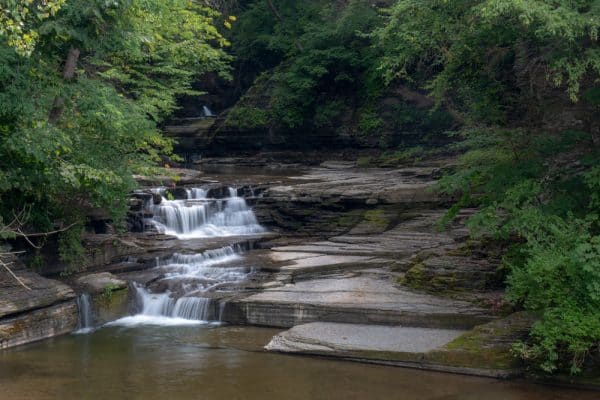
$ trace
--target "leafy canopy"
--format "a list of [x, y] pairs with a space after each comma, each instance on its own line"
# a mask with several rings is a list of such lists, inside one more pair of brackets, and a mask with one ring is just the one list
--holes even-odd
[[[29, 212], [29, 229], [48, 229], [58, 222], [85, 224], [85, 216], [103, 209], [117, 221], [125, 215], [127, 194], [134, 186], [133, 173], [150, 172], [162, 154], [170, 154], [172, 142], [162, 135], [156, 125], [176, 107], [176, 95], [191, 92], [191, 81], [199, 75], [212, 70], [228, 77], [228, 58], [223, 49], [228, 43], [216, 28], [220, 15], [211, 9], [189, 0], [128, 0], [107, 2], [102, 0], [69, 0], [35, 18], [30, 12], [40, 12], [56, 2], [12, 1], [2, 15], [16, 18], [13, 9], [25, 16], [20, 42], [14, 32], [0, 31], [0, 208], [0, 219], [11, 221], [14, 213], [25, 208]], [[74, 80], [65, 80], [62, 73], [66, 60], [72, 49], [79, 50]], [[59, 118], [48, 118], [55, 113]]]

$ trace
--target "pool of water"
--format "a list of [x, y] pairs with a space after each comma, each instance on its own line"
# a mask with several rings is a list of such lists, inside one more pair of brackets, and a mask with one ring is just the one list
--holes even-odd
[[509, 382], [465, 376], [332, 360], [328, 359], [265, 353], [261, 349], [278, 330], [249, 327], [182, 326], [178, 327], [105, 327], [87, 335], [70, 335], [0, 352], [0, 399], [22, 400], [53, 399], [190, 399], [225, 400], [308, 399], [349, 400], [353, 399], [510, 400], [547, 400], [558, 399], [597, 400], [600, 396], [598, 392], [577, 391], [518, 382]]

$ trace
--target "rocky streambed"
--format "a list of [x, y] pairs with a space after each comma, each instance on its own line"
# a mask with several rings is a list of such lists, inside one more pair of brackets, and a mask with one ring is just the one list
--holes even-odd
[[500, 251], [488, 245], [470, 240], [463, 223], [474, 210], [465, 210], [444, 230], [438, 224], [453, 200], [436, 193], [432, 187], [449, 160], [434, 160], [420, 165], [394, 169], [365, 169], [348, 162], [325, 162], [316, 167], [264, 170], [242, 173], [225, 165], [205, 171], [184, 171], [175, 188], [167, 175], [160, 182], [144, 181], [151, 189], [142, 190], [132, 196], [131, 228], [138, 231], [125, 234], [90, 234], [86, 239], [89, 261], [84, 272], [58, 280], [44, 278], [20, 266], [14, 271], [31, 290], [15, 282], [10, 275], [0, 275], [3, 290], [0, 294], [0, 345], [9, 347], [78, 330], [86, 332], [106, 324], [120, 326], [199, 324], [253, 325], [285, 329], [263, 343], [265, 351], [323, 356], [367, 362], [505, 378], [522, 373], [519, 363], [510, 353], [511, 343], [525, 337], [534, 317], [525, 313], [512, 313], [502, 304], [502, 277], [498, 272]]

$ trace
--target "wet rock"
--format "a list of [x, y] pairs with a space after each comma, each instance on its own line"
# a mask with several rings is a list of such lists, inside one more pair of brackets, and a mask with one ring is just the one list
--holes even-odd
[[[275, 336], [264, 349], [271, 351], [316, 354], [338, 357], [346, 357], [357, 356], [366, 352], [423, 353], [442, 347], [466, 332], [461, 330], [421, 328], [397, 326], [369, 325], [318, 322], [295, 326], [288, 330]], [[407, 355], [407, 359], [411, 356]]]
[[498, 272], [499, 264], [498, 260], [456, 256], [443, 255], [441, 256], [436, 256], [417, 262], [406, 272], [403, 283], [408, 286], [435, 292], [447, 292], [465, 290], [476, 290], [480, 291], [500, 288], [502, 284], [502, 275]]
[[273, 337], [265, 348], [269, 351], [317, 355], [383, 364], [494, 377], [509, 377], [520, 373], [519, 364], [510, 353], [510, 343], [520, 337], [530, 322], [530, 318], [518, 315], [479, 326], [470, 331], [393, 326], [329, 323], [313, 323], [298, 325]]
[[10, 317], [0, 319], [0, 348], [6, 348], [29, 343], [40, 340], [72, 332], [77, 327], [78, 319], [78, 310], [75, 300], [69, 300], [57, 304], [29, 311], [25, 313]]
[[365, 324], [400, 324], [408, 326], [446, 328], [469, 328], [493, 318], [487, 311], [469, 303], [412, 292], [396, 286], [390, 278], [375, 277], [371, 275], [359, 276], [349, 275], [301, 281], [270, 289], [233, 302], [241, 311], [245, 319], [241, 321], [230, 321], [260, 325], [286, 327], [317, 321]]
[[143, 199], [137, 198], [130, 198], [128, 202], [128, 206], [131, 211], [138, 212], [143, 210], [144, 204], [144, 203]]
[[88, 274], [75, 279], [76, 283], [80, 286], [84, 292], [91, 293], [102, 293], [108, 290], [110, 291], [127, 288], [128, 283], [123, 280], [118, 278], [109, 272], [103, 272], [101, 273]]
[[101, 292], [96, 293], [91, 296], [92, 302], [92, 313], [95, 325], [101, 325], [125, 316], [129, 314], [130, 308], [134, 305], [134, 301], [127, 286], [121, 288], [108, 286]]
[[183, 200], [187, 199], [188, 195], [187, 190], [183, 187], [172, 187], [165, 189], [165, 193], [166, 197], [170, 199]]
[[77, 326], [77, 309], [74, 298], [76, 294], [68, 286], [60, 282], [42, 277], [34, 272], [28, 270], [13, 256], [2, 255], [2, 259], [28, 288], [24, 287], [10, 274], [4, 268], [0, 268], [0, 347], [4, 348], [19, 345], [70, 332]]

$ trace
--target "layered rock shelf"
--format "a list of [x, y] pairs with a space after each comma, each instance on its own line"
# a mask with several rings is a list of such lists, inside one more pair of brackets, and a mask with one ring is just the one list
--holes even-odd
[[[509, 344], [523, 336], [532, 322], [531, 317], [504, 317], [496, 307], [501, 289], [501, 276], [497, 273], [498, 253], [470, 240], [464, 222], [475, 210], [465, 210], [442, 229], [439, 222], [454, 199], [435, 193], [434, 186], [442, 168], [453, 161], [440, 159], [414, 166], [394, 169], [363, 169], [350, 162], [329, 161], [317, 167], [285, 168], [279, 173], [269, 171], [247, 174], [176, 170], [183, 179], [168, 195], [182, 199], [172, 207], [218, 207], [210, 213], [220, 212], [231, 201], [232, 213], [253, 211], [266, 232], [219, 236], [179, 237], [160, 234], [151, 224], [156, 202], [162, 201], [156, 190], [144, 189], [132, 195], [131, 216], [141, 232], [90, 234], [86, 237], [88, 259], [87, 270], [66, 280], [79, 293], [86, 293], [95, 326], [134, 313], [140, 297], [150, 300], [155, 292], [168, 315], [189, 317], [189, 310], [201, 309], [203, 318], [217, 318], [226, 323], [289, 328], [265, 344], [268, 351], [308, 354], [420, 368], [494, 376], [510, 376], [519, 368], [510, 354]], [[72, 331], [78, 325], [74, 291], [63, 284], [21, 269], [19, 275], [34, 286], [34, 296], [13, 281], [0, 297], [0, 339], [5, 347]], [[185, 269], [206, 262], [218, 262], [195, 280], [198, 289], [189, 293], [185, 280]], [[162, 183], [139, 176], [140, 181], [155, 185]], [[190, 193], [201, 193], [202, 199], [190, 198]], [[219, 280], [221, 272], [232, 277]], [[170, 294], [184, 297], [170, 299]], [[17, 326], [26, 327], [19, 334]]]
[[75, 300], [75, 292], [68, 286], [58, 281], [44, 278], [37, 274], [28, 270], [14, 256], [4, 255], [2, 261], [11, 268], [12, 272], [19, 278], [20, 282], [5, 269], [0, 268], [0, 348], [7, 348], [72, 332], [77, 327], [78, 317], [78, 312]]

